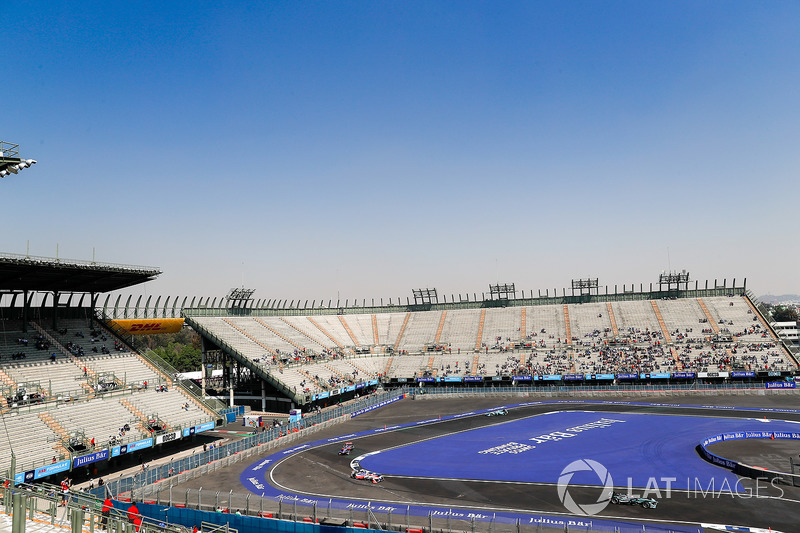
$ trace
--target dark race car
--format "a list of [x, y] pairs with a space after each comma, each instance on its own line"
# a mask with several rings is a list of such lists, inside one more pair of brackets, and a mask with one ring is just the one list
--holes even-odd
[[629, 494], [612, 492], [610, 500], [612, 504], [629, 505], [640, 505], [645, 508], [654, 509], [658, 503], [656, 499], [631, 496], [627, 495]]
[[379, 474], [365, 470], [356, 470], [351, 473], [351, 478], [359, 480], [366, 480], [370, 481], [374, 484], [378, 483], [383, 481], [383, 476]]
[[349, 455], [350, 453], [354, 448], [354, 446], [352, 442], [346, 442], [338, 453], [340, 455]]
[[488, 412], [484, 415], [489, 417], [494, 416], [503, 416], [508, 414], [508, 410], [506, 409], [499, 409], [497, 410]]

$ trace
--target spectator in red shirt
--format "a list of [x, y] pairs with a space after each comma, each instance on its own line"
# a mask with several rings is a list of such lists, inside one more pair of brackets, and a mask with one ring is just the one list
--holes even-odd
[[108, 519], [110, 515], [110, 511], [113, 507], [113, 503], [110, 498], [106, 498], [103, 504], [101, 511], [102, 518], [101, 519], [101, 525], [102, 529], [107, 529], [107, 525]]
[[134, 502], [130, 506], [127, 511], [127, 516], [129, 523], [134, 523], [138, 519], [141, 524], [141, 519], [139, 516], [139, 511]]

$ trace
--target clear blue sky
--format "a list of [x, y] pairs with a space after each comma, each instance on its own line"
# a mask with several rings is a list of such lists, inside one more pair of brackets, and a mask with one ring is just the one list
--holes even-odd
[[20, 143], [22, 154], [40, 163], [0, 182], [2, 201], [0, 252], [43, 255], [87, 259], [107, 262], [159, 266], [165, 274], [143, 289], [150, 294], [220, 295], [243, 282], [262, 298], [384, 298], [410, 295], [411, 288], [430, 286], [448, 294], [485, 291], [489, 282], [512, 282], [527, 290], [568, 286], [573, 277], [599, 277], [601, 285], [655, 282], [661, 270], [687, 268], [695, 279], [746, 277], [755, 294], [800, 292], [795, 222], [800, 179], [800, 2], [784, 1], [363, 2], [70, 2], [6, 0], [2, 6], [4, 71], [1, 139]]

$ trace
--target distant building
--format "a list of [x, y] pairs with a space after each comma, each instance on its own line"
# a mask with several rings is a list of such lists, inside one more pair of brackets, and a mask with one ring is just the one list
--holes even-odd
[[800, 347], [800, 330], [796, 321], [788, 321], [786, 322], [775, 322], [771, 324], [776, 333], [785, 341], [796, 347]]

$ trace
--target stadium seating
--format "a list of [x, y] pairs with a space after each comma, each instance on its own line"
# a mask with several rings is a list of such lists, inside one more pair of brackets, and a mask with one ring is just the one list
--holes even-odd
[[[24, 464], [18, 461], [18, 469], [46, 464], [68, 453], [62, 443], [71, 436], [79, 436], [84, 445], [94, 438], [97, 446], [106, 446], [111, 436], [121, 443], [134, 441], [150, 435], [146, 418], [155, 416], [164, 423], [166, 429], [175, 429], [203, 423], [212, 420], [213, 412], [173, 386], [172, 378], [159, 372], [147, 361], [99, 325], [89, 329], [85, 320], [63, 320], [55, 330], [31, 321], [29, 331], [3, 331], [0, 335], [0, 383], [4, 396], [0, 406], [6, 424], [0, 430], [0, 441], [11, 442], [17, 457], [24, 457]], [[0, 472], [10, 464], [10, 454], [0, 454]], [[168, 392], [156, 392], [160, 385], [166, 387]], [[126, 424], [131, 428], [122, 434], [121, 430]]]
[[[745, 296], [601, 302], [581, 304], [475, 309], [457, 309], [403, 313], [266, 317], [194, 317], [200, 326], [216, 334], [245, 356], [254, 357], [267, 366], [284, 363], [277, 377], [293, 390], [313, 392], [339, 387], [353, 371], [346, 363], [358, 366], [357, 380], [385, 375], [389, 377], [544, 374], [709, 371], [736, 370], [788, 370], [797, 368]], [[259, 322], [271, 325], [269, 329], [252, 325]], [[480, 349], [475, 350], [480, 331]]]

